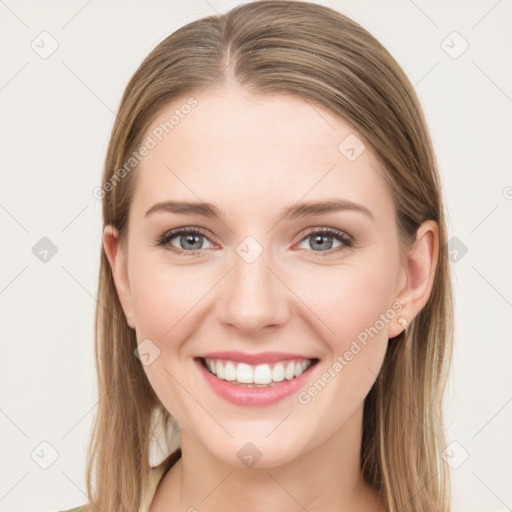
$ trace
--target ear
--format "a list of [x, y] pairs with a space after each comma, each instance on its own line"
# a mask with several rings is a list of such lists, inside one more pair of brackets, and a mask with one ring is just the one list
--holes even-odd
[[[395, 299], [402, 304], [402, 308], [397, 317], [404, 316], [408, 325], [427, 303], [433, 287], [439, 255], [439, 232], [437, 223], [431, 219], [422, 223], [417, 231], [416, 240], [408, 250], [403, 260], [402, 269], [401, 284]], [[392, 338], [398, 335], [403, 331], [403, 327], [395, 320], [389, 327], [389, 337]]]
[[103, 246], [109, 261], [118, 296], [124, 312], [127, 318], [128, 325], [135, 330], [135, 317], [133, 309], [130, 286], [129, 282], [126, 258], [121, 249], [119, 242], [119, 237], [118, 232], [111, 224], [104, 227], [103, 238]]

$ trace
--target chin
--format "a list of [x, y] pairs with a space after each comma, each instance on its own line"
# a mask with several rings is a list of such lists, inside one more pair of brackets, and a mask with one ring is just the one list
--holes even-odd
[[226, 443], [215, 443], [210, 446], [206, 444], [207, 449], [217, 458], [226, 464], [237, 467], [256, 468], [268, 468], [281, 466], [285, 465], [300, 456], [301, 452], [299, 441], [291, 436], [286, 436], [288, 442], [284, 442], [284, 436], [280, 435], [276, 432], [272, 433], [268, 439], [264, 437], [268, 434], [251, 436], [249, 429], [243, 436], [226, 439]]

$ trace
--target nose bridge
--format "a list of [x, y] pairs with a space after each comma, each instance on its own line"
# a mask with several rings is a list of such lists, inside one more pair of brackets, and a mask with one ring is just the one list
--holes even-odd
[[265, 249], [252, 237], [248, 237], [236, 247], [233, 257], [233, 269], [229, 274], [224, 290], [220, 314], [223, 322], [236, 326], [239, 330], [251, 332], [256, 331], [266, 326], [274, 326], [286, 321], [288, 310], [286, 288], [279, 280], [270, 269], [275, 266], [270, 255], [270, 251]]

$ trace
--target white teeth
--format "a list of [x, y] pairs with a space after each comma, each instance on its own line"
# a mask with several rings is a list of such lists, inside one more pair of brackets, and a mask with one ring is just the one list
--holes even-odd
[[280, 382], [284, 380], [285, 376], [284, 371], [284, 365], [280, 362], [276, 364], [275, 365], [272, 371], [272, 380], [276, 382]]
[[284, 380], [290, 380], [301, 375], [311, 364], [312, 360], [294, 360], [279, 362], [273, 364], [261, 364], [253, 366], [245, 363], [236, 363], [232, 361], [205, 359], [207, 366], [214, 375], [221, 379], [229, 381], [235, 381], [242, 384], [256, 384], [263, 385], [281, 382]]
[[254, 370], [253, 381], [256, 384], [269, 384], [272, 380], [272, 370], [268, 364], [261, 364], [256, 366]]
[[216, 372], [215, 372], [218, 377], [222, 379], [225, 379], [225, 372], [221, 361], [217, 360], [219, 361], [216, 361]]
[[236, 367], [231, 361], [227, 361], [225, 367], [224, 372], [225, 370], [225, 379], [229, 381], [232, 381], [237, 379], [237, 371]]
[[285, 378], [288, 380], [290, 380], [295, 377], [294, 376], [295, 369], [295, 365], [293, 362], [289, 362], [284, 372]]
[[298, 363], [295, 368], [294, 376], [297, 377], [304, 372], [306, 366], [306, 362], [305, 361], [301, 361], [303, 362]]
[[[241, 383], [253, 383], [253, 369], [250, 365], [243, 363], [239, 363], [237, 367], [237, 376], [236, 380]], [[218, 378], [224, 378], [221, 376], [217, 373]], [[222, 364], [219, 360], [216, 365]]]

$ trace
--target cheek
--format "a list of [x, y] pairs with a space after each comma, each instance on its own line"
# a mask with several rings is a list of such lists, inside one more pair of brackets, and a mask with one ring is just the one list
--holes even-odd
[[[392, 307], [394, 286], [393, 273], [388, 265], [386, 272], [376, 265], [358, 266], [353, 265], [337, 269], [324, 269], [312, 279], [296, 282], [296, 289], [302, 290], [302, 299], [316, 315], [310, 317], [318, 327], [318, 335], [323, 345], [318, 344], [318, 356], [324, 360], [320, 382], [314, 389], [305, 389], [302, 403], [316, 402], [315, 408], [321, 404], [332, 406], [343, 419], [356, 405], [360, 404], [369, 391], [379, 372], [387, 349], [388, 339], [388, 328], [396, 319], [396, 312]], [[323, 396], [318, 400], [314, 398], [317, 394]], [[312, 282], [317, 284], [311, 287]]]
[[149, 339], [158, 347], [158, 356], [149, 364], [144, 366], [144, 370], [154, 391], [166, 409], [170, 412], [180, 425], [186, 425], [189, 421], [191, 406], [189, 394], [183, 390], [183, 385], [194, 396], [199, 395], [195, 388], [198, 383], [188, 381], [191, 362], [181, 348], [188, 347], [187, 340], [193, 338], [199, 323], [198, 317], [207, 301], [207, 292], [213, 287], [205, 274], [201, 278], [194, 269], [174, 268], [156, 263], [148, 263], [139, 267], [132, 280], [131, 287], [137, 325], [136, 329], [138, 342]]
[[324, 269], [314, 277], [310, 276], [308, 280], [298, 284], [296, 289], [300, 287], [302, 299], [318, 317], [316, 324], [320, 321], [326, 326], [322, 331], [323, 337], [333, 352], [340, 352], [348, 349], [352, 340], [358, 339], [364, 343], [365, 333], [371, 338], [378, 337], [387, 339], [388, 327], [396, 311], [391, 307], [393, 298], [394, 283], [391, 272], [381, 272], [375, 268], [364, 267], [356, 268], [352, 267], [337, 270], [329, 269]]
[[187, 328], [191, 327], [190, 319], [197, 315], [207, 299], [208, 291], [212, 289], [214, 282], [204, 271], [202, 275], [198, 269], [173, 268], [159, 264], [152, 266], [148, 264], [140, 268], [136, 275], [131, 288], [137, 322], [137, 331], [141, 336], [158, 339], [162, 342], [174, 339], [183, 339], [187, 334]]

